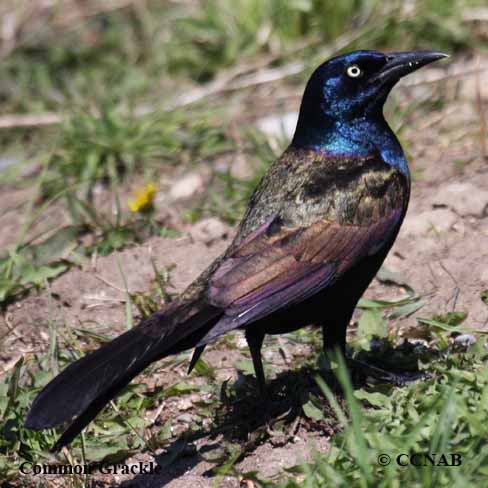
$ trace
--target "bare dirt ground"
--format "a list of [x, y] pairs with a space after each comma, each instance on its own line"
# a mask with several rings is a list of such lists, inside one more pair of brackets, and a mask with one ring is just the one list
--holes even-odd
[[[416, 317], [428, 318], [454, 310], [468, 312], [467, 326], [487, 329], [488, 308], [480, 299], [480, 292], [488, 287], [488, 164], [482, 119], [485, 115], [481, 106], [488, 104], [488, 58], [479, 65], [485, 69], [478, 82], [473, 74], [454, 78], [440, 84], [412, 86], [402, 92], [402, 96], [412, 101], [429, 89], [452, 90], [452, 101], [428, 114], [419, 109], [407, 115], [401, 140], [408, 141], [409, 159], [414, 177], [410, 208], [399, 237], [385, 264], [388, 269], [398, 274], [418, 294], [425, 295], [427, 304], [412, 316], [389, 322], [389, 327], [411, 332], [417, 325]], [[119, 262], [130, 292], [146, 291], [154, 277], [150, 256], [154, 257], [158, 267], [177, 265], [171, 275], [176, 292], [181, 291], [229, 244], [234, 229], [211, 221], [186, 229], [183, 237], [175, 239], [151, 238], [142, 244], [91, 262], [84, 269], [73, 269], [52, 282], [49, 290], [31, 294], [9, 306], [0, 322], [0, 336], [10, 329], [0, 352], [1, 369], [8, 370], [21, 355], [29, 359], [34, 352], [48, 348], [48, 322], [56, 325], [62, 338], [66, 328], [92, 329], [113, 336], [125, 329], [125, 286], [119, 267]], [[237, 466], [241, 472], [256, 471], [266, 479], [310, 457], [312, 448], [326, 451], [328, 434], [299, 424], [294, 435], [279, 442], [272, 439], [256, 447]], [[156, 476], [140, 475], [132, 479], [122, 476], [99, 476], [99, 483], [105, 485], [181, 488], [212, 486], [213, 480], [207, 473], [212, 466], [198, 451], [211, 439], [203, 438], [195, 443], [195, 448]], [[232, 336], [237, 348], [227, 349], [221, 340], [207, 351], [204, 359], [218, 370], [217, 381], [236, 378], [235, 361], [249, 357], [241, 336], [237, 334]], [[298, 369], [304, 348], [282, 337], [266, 341], [270, 347], [263, 357], [279, 371]], [[393, 299], [405, 293], [403, 285], [385, 284], [375, 280], [367, 292], [368, 297]], [[170, 383], [172, 378], [184, 378], [186, 364], [147, 379], [148, 385]], [[190, 400], [188, 408], [168, 400], [159, 425], [177, 411], [192, 413], [191, 402], [199, 397], [192, 394], [183, 397]], [[473, 71], [478, 65], [468, 60], [462, 64], [453, 65], [450, 72]], [[25, 195], [23, 190], [14, 190], [9, 194], [4, 191], [2, 197], [11, 202]], [[236, 487], [240, 484], [233, 478], [222, 478], [219, 487]], [[10, 228], [2, 227], [8, 234], [14, 230], [15, 204], [8, 216]], [[128, 462], [149, 461], [154, 457], [146, 452], [132, 458]], [[426, 73], [433, 79], [446, 75], [444, 71], [432, 69]], [[286, 357], [278, 353], [278, 345], [287, 351]], [[175, 423], [185, 430], [184, 418]], [[210, 442], [219, 443], [218, 435]], [[3, 235], [4, 244], [11, 239]], [[155, 460], [166, 451], [160, 450]]]

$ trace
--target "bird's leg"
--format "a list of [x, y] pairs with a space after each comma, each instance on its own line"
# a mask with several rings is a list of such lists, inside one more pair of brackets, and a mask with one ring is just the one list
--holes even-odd
[[330, 359], [331, 354], [338, 350], [345, 356], [346, 338], [346, 334], [347, 324], [343, 325], [338, 322], [329, 327], [325, 323], [322, 327], [323, 343], [323, 349], [326, 356]]
[[393, 384], [397, 386], [402, 386], [409, 383], [420, 380], [424, 380], [430, 378], [430, 374], [422, 371], [401, 371], [396, 372], [387, 370], [383, 368], [367, 362], [352, 358], [348, 358], [347, 363], [350, 368], [360, 373], [364, 377], [371, 377], [378, 382], [385, 382]]
[[346, 341], [346, 333], [347, 325], [341, 326], [341, 324], [336, 322], [328, 327], [323, 324], [323, 342], [324, 352], [329, 361], [334, 358], [334, 354], [339, 350], [345, 359], [349, 369], [356, 371], [361, 375], [371, 377], [381, 382], [387, 382], [399, 385], [403, 385], [407, 383], [429, 377], [425, 372], [413, 372], [409, 371], [401, 372], [393, 372], [364, 361], [361, 361], [350, 357], [346, 357], [345, 351]]
[[321, 369], [328, 373], [332, 372], [332, 361], [335, 360], [337, 353], [341, 353], [345, 359], [346, 333], [346, 326], [342, 326], [340, 322], [331, 323], [330, 322], [322, 325], [323, 350], [325, 358], [325, 363], [321, 365]]
[[264, 333], [257, 331], [251, 331], [247, 328], [245, 335], [246, 339], [248, 343], [252, 358], [254, 368], [259, 391], [261, 395], [266, 395], [265, 380], [265, 376], [262, 362], [261, 353], [261, 348], [263, 343], [264, 337]]

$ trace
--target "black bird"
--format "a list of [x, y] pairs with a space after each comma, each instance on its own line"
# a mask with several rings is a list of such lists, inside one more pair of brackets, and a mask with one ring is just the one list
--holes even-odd
[[71, 423], [52, 449], [57, 450], [71, 441], [123, 387], [152, 362], [194, 347], [190, 371], [208, 343], [233, 329], [243, 329], [250, 348], [258, 383], [262, 388], [265, 381], [260, 352], [265, 334], [287, 333], [310, 324], [322, 326], [326, 352], [337, 347], [344, 351], [347, 327], [357, 302], [375, 275], [395, 240], [407, 209], [410, 191], [409, 171], [401, 146], [383, 117], [383, 105], [390, 91], [400, 78], [447, 55], [431, 51], [395, 52], [357, 51], [330, 59], [315, 70], [306, 87], [293, 140], [282, 156], [273, 163], [253, 194], [235, 239], [226, 252], [175, 300], [132, 329], [67, 367], [38, 394], [27, 416], [26, 427], [33, 429], [51, 428], [65, 422]]

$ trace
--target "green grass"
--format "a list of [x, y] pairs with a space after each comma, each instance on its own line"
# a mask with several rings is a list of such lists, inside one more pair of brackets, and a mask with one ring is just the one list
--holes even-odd
[[[223, 69], [264, 54], [269, 54], [279, 61], [290, 56], [286, 54], [311, 40], [326, 45], [345, 33], [366, 29], [367, 35], [358, 39], [356, 43], [374, 43], [378, 46], [415, 47], [435, 46], [439, 49], [460, 49], [471, 43], [469, 27], [459, 22], [459, 15], [465, 8], [483, 4], [477, 0], [427, 0], [412, 2], [408, 8], [400, 0], [386, 3], [375, 0], [347, 0], [339, 4], [321, 0], [238, 0], [230, 5], [224, 0], [210, 0], [201, 8], [190, 2], [182, 5], [149, 1], [146, 6], [130, 5], [123, 9], [105, 12], [82, 19], [72, 29], [61, 29], [47, 21], [45, 27], [20, 45], [2, 64], [1, 71], [3, 104], [14, 111], [55, 110], [75, 101], [84, 101], [85, 95], [99, 95], [109, 93], [116, 98], [153, 97], [159, 90], [153, 85], [159, 77], [168, 76], [200, 82], [213, 78]], [[65, 8], [69, 14], [69, 2]]]
[[[434, 375], [435, 381], [430, 380], [402, 388], [392, 389], [382, 387], [354, 390], [344, 369], [339, 369], [339, 378], [345, 393], [345, 406], [341, 407], [325, 383], [318, 379], [320, 385], [336, 412], [343, 431], [334, 435], [328, 453], [324, 455], [316, 455], [312, 463], [295, 468], [305, 477], [300, 483], [291, 479], [280, 486], [292, 487], [341, 486], [382, 487], [403, 486], [421, 487], [444, 486], [481, 486], [488, 475], [488, 451], [485, 443], [488, 414], [485, 403], [488, 396], [488, 376], [485, 368], [487, 353], [482, 340], [465, 352], [449, 350], [439, 351], [440, 359], [424, 366]], [[414, 454], [427, 455], [436, 455], [434, 465], [424, 458], [414, 458], [414, 462], [422, 465], [416, 466], [407, 459]], [[453, 463], [451, 454], [459, 454], [462, 460], [459, 466], [448, 466]], [[386, 466], [382, 466], [379, 460], [384, 455], [390, 456], [391, 462]], [[443, 453], [448, 461], [440, 460]]]
[[[0, 113], [35, 114], [53, 110], [63, 123], [50, 127], [35, 125], [0, 131], [0, 139], [6, 153], [12, 154], [21, 162], [0, 174], [5, 183], [21, 186], [39, 186], [36, 203], [63, 204], [71, 218], [63, 223], [79, 230], [75, 243], [86, 233], [95, 234], [97, 242], [94, 248], [77, 250], [84, 256], [95, 251], [106, 254], [136, 240], [140, 230], [120, 201], [119, 190], [139, 176], [148, 182], [159, 178], [176, 166], [197, 166], [219, 158], [231, 159], [242, 139], [246, 141], [245, 156], [253, 160], [256, 176], [249, 181], [239, 181], [229, 173], [213, 170], [212, 187], [188, 214], [190, 221], [211, 214], [233, 224], [239, 220], [250, 192], [269, 162], [276, 156], [263, 137], [251, 135], [248, 124], [238, 124], [233, 131], [225, 130], [228, 122], [236, 119], [236, 107], [252, 101], [258, 106], [269, 99], [252, 80], [262, 69], [279, 70], [299, 62], [292, 78], [284, 77], [282, 82], [296, 93], [314, 66], [337, 49], [366, 48], [437, 48], [451, 52], [482, 43], [473, 37], [468, 25], [459, 21], [459, 15], [468, 7], [483, 4], [475, 0], [426, 0], [413, 2], [408, 9], [403, 2], [349, 0], [340, 4], [315, 0], [240, 0], [231, 4], [222, 0], [210, 0], [201, 9], [191, 2], [184, 4], [149, 2], [143, 6], [129, 3], [125, 8], [94, 12], [76, 17], [68, 27], [60, 21], [71, 13], [69, 1], [54, 14], [59, 23], [48, 20], [34, 25], [31, 36], [20, 35], [18, 44], [0, 65]], [[41, 286], [45, 279], [59, 274], [69, 263], [59, 264], [58, 255], [40, 266], [24, 257], [35, 252], [23, 252], [31, 243], [22, 231], [16, 245], [0, 261], [0, 303], [33, 286]], [[112, 204], [121, 209], [115, 220], [92, 204], [91, 198], [96, 185], [102, 185], [111, 194]], [[393, 123], [399, 129], [405, 110], [392, 107]], [[151, 222], [149, 234], [160, 234], [164, 222]], [[32, 216], [28, 205], [25, 209], [26, 218], [33, 226], [41, 215]], [[226, 87], [233, 82], [245, 88], [227, 92]], [[27, 160], [30, 176], [20, 178], [26, 167]], [[212, 83], [221, 79], [228, 80], [215, 88]], [[13, 1], [10, 9], [15, 13], [16, 7]], [[190, 101], [180, 98], [191, 94]]]
[[[56, 372], [81, 354], [78, 344], [81, 338], [92, 349], [105, 337], [76, 329], [73, 336], [65, 338], [74, 349], [70, 355], [58, 349], [56, 335], [64, 330], [51, 327], [52, 349], [28, 363], [20, 360], [0, 382], [1, 401], [0, 474], [3, 479], [15, 479], [22, 461], [39, 462], [118, 462], [140, 451], [167, 446], [169, 459], [177, 457], [184, 451], [182, 445], [215, 432], [227, 432], [218, 452], [208, 451], [204, 457], [214, 463], [214, 475], [242, 475], [256, 480], [264, 487], [327, 486], [396, 486], [402, 482], [415, 487], [475, 485], [482, 482], [488, 471], [488, 452], [485, 445], [487, 419], [488, 377], [485, 366], [488, 354], [481, 339], [467, 349], [450, 343], [447, 331], [432, 327], [429, 347], [408, 345], [396, 346], [388, 339], [373, 354], [355, 346], [354, 354], [387, 364], [394, 355], [397, 367], [421, 363], [421, 369], [429, 372], [431, 378], [399, 387], [386, 383], [372, 384], [361, 381], [353, 385], [340, 359], [336, 370], [343, 393], [332, 391], [318, 371], [312, 369], [320, 357], [320, 337], [304, 333], [303, 339], [315, 349], [314, 355], [302, 358], [302, 366], [309, 368], [306, 374], [291, 371], [290, 379], [276, 379], [270, 385], [271, 391], [301, 405], [293, 420], [319, 426], [331, 426], [334, 432], [328, 453], [315, 455], [310, 463], [296, 466], [288, 480], [264, 480], [251, 473], [239, 473], [234, 464], [278, 432], [284, 435], [292, 428], [290, 420], [284, 422], [273, 415], [266, 424], [256, 424], [256, 409], [262, 408], [254, 393], [254, 384], [238, 382], [228, 385], [215, 383], [215, 371], [203, 361], [199, 362], [192, 379], [147, 392], [147, 387], [133, 384], [104, 411], [69, 448], [56, 458], [47, 452], [59, 434], [53, 430], [38, 432], [26, 430], [23, 425], [26, 412], [37, 392]], [[177, 436], [171, 432], [175, 414], [169, 401], [193, 392], [207, 393], [206, 400], [199, 402], [187, 431]], [[399, 454], [462, 454], [462, 466], [398, 466], [395, 460]], [[164, 399], [169, 419], [155, 429], [149, 430], [157, 416], [152, 415]], [[152, 368], [175, 368], [186, 358], [184, 354]], [[385, 453], [393, 460], [389, 466], [379, 465], [378, 457]], [[247, 360], [235, 365], [246, 374], [252, 372]], [[297, 333], [294, 340], [302, 342], [302, 333]], [[330, 373], [324, 373], [328, 383], [332, 385]], [[320, 389], [313, 386], [313, 377]], [[205, 419], [214, 419], [209, 426]], [[40, 369], [32, 367], [39, 361]], [[207, 386], [208, 377], [213, 385]], [[163, 286], [167, 286], [167, 274]]]

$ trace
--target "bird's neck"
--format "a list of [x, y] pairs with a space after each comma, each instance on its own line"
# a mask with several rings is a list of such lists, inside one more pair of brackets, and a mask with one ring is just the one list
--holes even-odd
[[409, 173], [408, 166], [401, 145], [382, 115], [375, 117], [364, 117], [351, 120], [325, 121], [318, 125], [303, 124], [299, 119], [295, 134], [291, 146], [309, 149], [322, 153], [326, 153], [335, 156], [353, 156], [366, 157], [379, 152], [386, 163], [396, 168], [408, 177]]

